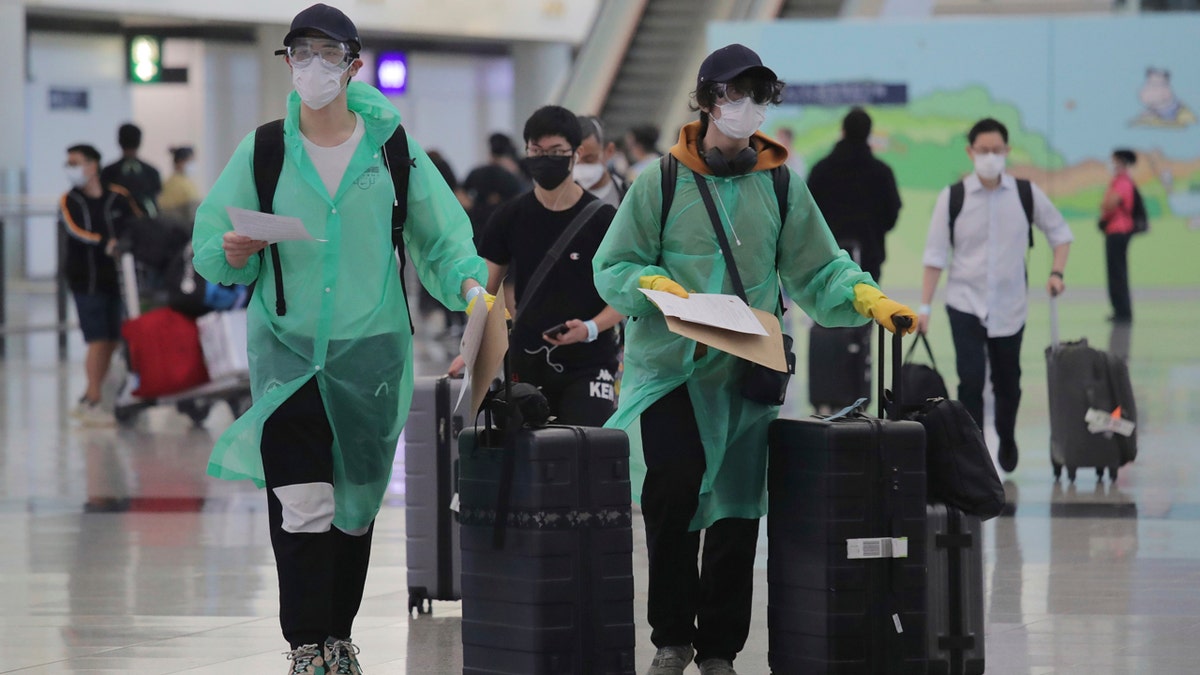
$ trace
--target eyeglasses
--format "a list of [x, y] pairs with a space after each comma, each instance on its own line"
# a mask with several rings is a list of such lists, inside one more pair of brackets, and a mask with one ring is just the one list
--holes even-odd
[[532, 157], [548, 156], [553, 157], [571, 157], [575, 152], [575, 150], [567, 147], [558, 146], [549, 148], [545, 148], [535, 145], [526, 145], [526, 152], [527, 156]]
[[730, 83], [717, 83], [713, 85], [713, 92], [718, 101], [731, 102], [737, 102], [749, 95], [756, 104], [767, 104], [777, 97], [783, 91], [783, 82], [773, 82], [755, 83], [750, 91], [746, 91]]
[[356, 54], [352, 52], [347, 44], [328, 40], [301, 38], [295, 38], [286, 50], [282, 50], [295, 65], [304, 66], [308, 64], [314, 56], [318, 56], [329, 65], [340, 66], [348, 64]]

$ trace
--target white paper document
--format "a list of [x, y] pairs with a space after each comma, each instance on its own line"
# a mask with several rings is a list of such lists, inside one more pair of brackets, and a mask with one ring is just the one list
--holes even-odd
[[305, 227], [300, 218], [288, 216], [282, 216], [228, 206], [226, 208], [236, 232], [254, 239], [273, 243], [289, 240], [314, 240]]
[[682, 320], [741, 333], [764, 336], [769, 335], [747, 304], [735, 295], [691, 293], [688, 298], [682, 298], [670, 293], [639, 288], [665, 315], [676, 317]]

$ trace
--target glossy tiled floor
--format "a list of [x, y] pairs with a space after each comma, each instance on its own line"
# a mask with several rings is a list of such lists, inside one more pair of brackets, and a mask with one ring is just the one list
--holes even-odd
[[[247, 485], [212, 481], [203, 474], [209, 445], [232, 418], [223, 406], [214, 410], [201, 429], [171, 408], [147, 410], [132, 427], [106, 431], [79, 430], [66, 413], [82, 388], [79, 337], [73, 336], [67, 363], [58, 362], [52, 336], [40, 334], [9, 338], [0, 398], [0, 673], [283, 673], [285, 666], [276, 618], [275, 581], [261, 494]], [[1053, 483], [1047, 456], [1048, 431], [1042, 350], [1048, 336], [1044, 304], [1034, 304], [1025, 345], [1025, 398], [1020, 421], [1021, 465], [1007, 483], [1016, 513], [984, 525], [989, 674], [1174, 674], [1200, 671], [1200, 351], [1195, 350], [1197, 290], [1150, 293], [1137, 297], [1138, 322], [1130, 335], [1110, 335], [1101, 294], [1079, 290], [1063, 309], [1065, 338], [1086, 334], [1127, 351], [1142, 413], [1140, 460], [1123, 471], [1116, 485], [1097, 485], [1092, 474], [1081, 474], [1075, 486]], [[380, 516], [367, 594], [355, 633], [367, 673], [460, 673], [458, 603], [437, 603], [432, 617], [407, 618], [401, 484]], [[765, 543], [761, 541], [753, 634], [737, 665], [744, 675], [766, 674]], [[35, 293], [10, 296], [9, 321], [47, 322], [53, 303]], [[645, 668], [652, 653], [644, 620], [645, 578], [638, 573], [639, 668]], [[447, 358], [434, 342], [420, 343], [420, 368], [428, 373]], [[953, 362], [942, 316], [932, 335], [946, 370]], [[806, 414], [805, 382], [797, 377], [790, 414]], [[638, 538], [635, 570], [644, 568], [644, 547]]]

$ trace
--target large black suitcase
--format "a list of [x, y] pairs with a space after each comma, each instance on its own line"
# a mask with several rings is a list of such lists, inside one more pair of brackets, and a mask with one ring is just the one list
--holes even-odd
[[461, 599], [460, 576], [459, 527], [452, 511], [452, 500], [457, 488], [458, 456], [457, 437], [463, 426], [463, 415], [452, 411], [464, 381], [441, 377], [416, 377], [412, 402], [404, 433], [406, 549], [407, 574], [409, 595], [408, 612], [430, 613], [433, 600], [457, 600]]
[[[856, 412], [840, 417], [774, 421], [769, 428], [768, 598], [769, 664], [776, 675], [823, 673], [875, 675], [883, 673], [926, 673], [926, 584], [925, 563], [926, 489], [923, 427], [917, 422], [872, 418]], [[900, 336], [893, 342], [894, 387], [899, 388]]]
[[826, 413], [842, 409], [860, 399], [869, 399], [871, 395], [871, 325], [829, 328], [814, 324], [810, 330], [808, 355], [809, 401], [817, 413]]
[[1136, 427], [1131, 436], [1089, 430], [1089, 423], [1084, 419], [1090, 409], [1110, 414], [1120, 408], [1118, 415], [1121, 419], [1136, 422], [1137, 412], [1127, 364], [1118, 356], [1090, 347], [1086, 339], [1070, 342], [1060, 342], [1058, 338], [1057, 300], [1051, 299], [1052, 343], [1045, 351], [1047, 366], [1049, 404], [1051, 457], [1055, 478], [1059, 477], [1064, 466], [1070, 480], [1075, 480], [1077, 467], [1095, 467], [1099, 478], [1107, 467], [1111, 479], [1115, 481], [1119, 468], [1134, 460], [1137, 454], [1137, 436]]
[[944, 504], [930, 504], [927, 508], [926, 559], [928, 574], [927, 599], [927, 632], [929, 663], [929, 673], [936, 675], [982, 675], [985, 671], [983, 564], [981, 535], [982, 525], [980, 517], [967, 515], [958, 509]]
[[[466, 429], [459, 437], [463, 612], [462, 629], [464, 674], [558, 675], [562, 673], [628, 675], [634, 674], [634, 646], [631, 505], [628, 438], [622, 431], [587, 427], [552, 426], [518, 431], [507, 449], [498, 432]], [[497, 506], [506, 471], [511, 475], [502, 521], [507, 523], [499, 548], [495, 529]]]

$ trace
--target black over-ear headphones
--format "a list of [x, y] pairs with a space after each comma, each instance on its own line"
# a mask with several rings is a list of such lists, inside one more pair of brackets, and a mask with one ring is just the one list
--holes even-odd
[[744, 174], [752, 170], [757, 163], [757, 151], [752, 145], [742, 149], [733, 159], [727, 159], [718, 148], [710, 148], [704, 155], [705, 162], [716, 176], [728, 176]]

